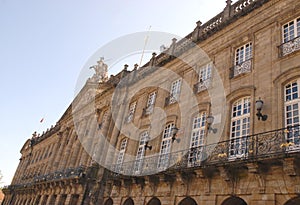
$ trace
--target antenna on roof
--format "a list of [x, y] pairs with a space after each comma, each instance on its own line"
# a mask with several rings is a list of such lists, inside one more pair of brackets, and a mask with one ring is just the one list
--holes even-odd
[[150, 25], [146, 36], [145, 39], [145, 41], [142, 53], [140, 61], [140, 65], [139, 63], [140, 67], [142, 66], [142, 62], [145, 50], [148, 40], [149, 36], [150, 28], [151, 30], [151, 25]]

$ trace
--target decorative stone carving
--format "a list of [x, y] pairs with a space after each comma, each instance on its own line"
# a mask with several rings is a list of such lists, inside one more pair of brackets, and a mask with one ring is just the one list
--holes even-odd
[[266, 184], [265, 175], [261, 170], [262, 168], [256, 163], [249, 163], [248, 165], [247, 163], [248, 171], [249, 173], [254, 175], [255, 179], [258, 181], [259, 185], [258, 190], [259, 188], [259, 193], [265, 193]]
[[296, 51], [300, 50], [300, 38], [299, 37], [292, 40], [281, 45], [281, 55], [282, 57], [292, 53]]
[[283, 169], [286, 174], [290, 176], [296, 176], [297, 174], [295, 164], [295, 160], [292, 158], [287, 158], [283, 160]]

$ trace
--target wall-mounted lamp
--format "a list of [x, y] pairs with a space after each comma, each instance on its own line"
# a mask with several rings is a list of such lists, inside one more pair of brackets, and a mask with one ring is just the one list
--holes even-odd
[[208, 131], [211, 132], [216, 133], [217, 132], [217, 128], [212, 128], [212, 125], [214, 121], [214, 117], [212, 115], [208, 115], [206, 119], [206, 120], [208, 127]]
[[266, 121], [268, 117], [267, 115], [263, 115], [261, 112], [261, 111], [263, 107], [263, 103], [264, 103], [261, 99], [260, 97], [259, 100], [257, 100], [255, 104], [257, 112], [256, 115], [258, 118], [258, 120], [262, 119], [262, 121]]
[[145, 145], [145, 149], [146, 151], [148, 147], [149, 150], [152, 150], [152, 146], [147, 144], [150, 142], [148, 141], [146, 141], [144, 147]]
[[172, 143], [176, 140], [177, 143], [181, 142], [180, 141], [180, 139], [178, 138], [176, 138], [176, 136], [179, 130], [180, 129], [176, 127], [172, 127], [171, 129], [172, 137]]

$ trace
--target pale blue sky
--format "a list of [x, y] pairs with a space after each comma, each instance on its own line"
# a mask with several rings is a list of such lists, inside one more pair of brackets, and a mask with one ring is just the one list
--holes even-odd
[[[57, 122], [71, 102], [74, 96], [75, 85], [81, 69], [91, 55], [102, 46], [117, 38], [130, 33], [145, 31], [151, 26], [151, 30], [167, 32], [183, 37], [193, 30], [198, 20], [205, 22], [220, 12], [225, 6], [225, 0], [190, 0], [186, 1], [178, 0], [151, 1], [133, 0], [112, 0], [108, 1], [92, 0], [59, 0], [0, 0], [0, 90], [1, 94], [0, 119], [1, 132], [0, 155], [0, 169], [4, 177], [4, 185], [10, 183], [21, 156], [19, 152], [23, 144], [31, 135], [35, 131], [41, 132]], [[43, 123], [38, 123], [42, 117], [46, 118]]]

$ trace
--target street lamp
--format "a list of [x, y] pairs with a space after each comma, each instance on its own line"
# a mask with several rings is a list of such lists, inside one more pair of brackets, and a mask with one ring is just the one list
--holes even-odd
[[262, 121], [266, 121], [268, 117], [267, 115], [263, 115], [261, 112], [261, 111], [263, 107], [264, 102], [260, 99], [262, 98], [259, 98], [259, 100], [257, 100], [255, 104], [257, 112], [256, 115], [258, 118], [258, 120], [262, 119]]

